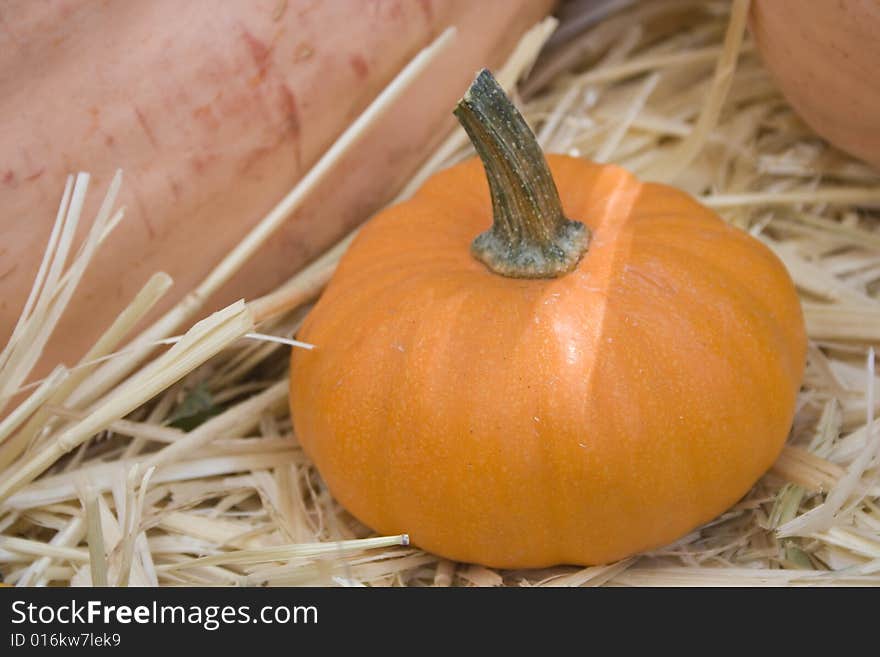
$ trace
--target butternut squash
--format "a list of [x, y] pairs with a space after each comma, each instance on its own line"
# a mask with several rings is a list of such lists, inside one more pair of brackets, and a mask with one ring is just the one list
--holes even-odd
[[66, 174], [83, 169], [92, 173], [95, 189], [85, 215], [91, 217], [115, 168], [126, 171], [121, 202], [128, 208], [125, 220], [101, 249], [44, 357], [45, 366], [77, 359], [154, 271], [165, 270], [175, 279], [175, 287], [150, 319], [164, 311], [197, 283], [307, 171], [320, 155], [419, 49], [452, 24], [460, 29], [453, 55], [435, 63], [344, 161], [335, 175], [208, 306], [209, 311], [233, 300], [267, 292], [367, 217], [388, 199], [453, 123], [449, 108], [481, 66], [500, 64], [524, 31], [551, 9], [551, 0], [492, 0], [475, 3], [464, 0], [379, 1], [247, 0], [218, 4], [210, 0], [95, 3], [87, 0], [46, 3], [11, 0], [0, 6], [0, 344], [8, 338], [26, 297], [46, 244]]

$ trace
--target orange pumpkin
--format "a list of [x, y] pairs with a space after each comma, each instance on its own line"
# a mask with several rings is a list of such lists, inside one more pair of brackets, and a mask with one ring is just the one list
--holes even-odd
[[805, 359], [805, 333], [798, 298], [784, 266], [759, 241], [733, 228], [680, 190], [641, 182], [621, 168], [560, 156], [543, 157], [526, 125], [487, 72], [480, 75], [456, 111], [484, 160], [489, 186], [476, 158], [435, 175], [411, 200], [374, 216], [351, 246], [324, 295], [304, 323], [298, 338], [318, 345], [313, 351], [296, 350], [292, 356], [291, 401], [296, 434], [338, 500], [367, 525], [382, 533], [408, 533], [414, 544], [448, 558], [500, 567], [538, 567], [561, 563], [598, 564], [670, 542], [734, 504], [774, 462], [788, 434]]

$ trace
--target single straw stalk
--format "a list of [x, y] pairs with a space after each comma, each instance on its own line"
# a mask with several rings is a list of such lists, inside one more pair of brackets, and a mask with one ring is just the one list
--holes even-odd
[[409, 545], [408, 535], [398, 535], [396, 536], [378, 537], [345, 541], [291, 545], [238, 551], [193, 559], [158, 567], [163, 572], [200, 566], [229, 564], [254, 564], [291, 559], [299, 557], [314, 557], [331, 554], [342, 554], [385, 547]]
[[94, 488], [86, 481], [82, 487], [83, 510], [86, 520], [87, 543], [89, 550], [89, 564], [92, 582], [94, 586], [105, 587], [108, 583], [107, 564], [104, 538], [97, 498]]

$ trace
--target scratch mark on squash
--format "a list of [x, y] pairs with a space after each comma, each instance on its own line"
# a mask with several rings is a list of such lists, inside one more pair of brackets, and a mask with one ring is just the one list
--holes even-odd
[[434, 15], [431, 0], [419, 0], [419, 4], [426, 19], [429, 23], [433, 22]]
[[293, 92], [287, 84], [282, 83], [280, 91], [281, 95], [281, 109], [283, 113], [285, 124], [285, 133], [289, 134], [295, 142], [297, 168], [301, 169], [302, 164], [300, 143], [301, 129], [296, 98]]
[[45, 168], [41, 168], [33, 173], [27, 176], [22, 180], [29, 182], [33, 181], [39, 178], [44, 174]]
[[193, 118], [203, 123], [208, 129], [215, 129], [219, 127], [219, 122], [215, 116], [211, 107], [210, 104], [205, 104], [196, 108], [192, 113]]
[[12, 266], [5, 271], [1, 273], [0, 274], [0, 281], [1, 281], [9, 276], [17, 269], [18, 265], [18, 263], [14, 263]]
[[349, 63], [355, 74], [360, 79], [364, 79], [368, 76], [369, 69], [368, 65], [364, 57], [358, 54], [349, 56]]
[[271, 63], [271, 55], [272, 45], [268, 46], [242, 26], [241, 31], [242, 37], [246, 44], [253, 60], [257, 68], [257, 75], [250, 81], [256, 84], [262, 82], [265, 78]]
[[280, 0], [276, 6], [273, 12], [272, 16], [272, 20], [276, 22], [283, 17], [287, 10], [288, 4], [288, 0]]
[[197, 174], [203, 174], [207, 168], [207, 166], [217, 157], [214, 155], [208, 154], [203, 156], [195, 155], [190, 158], [190, 162], [193, 169]]
[[166, 176], [174, 197], [176, 199], [180, 199], [180, 187], [178, 183], [170, 176]]
[[156, 236], [156, 232], [150, 221], [147, 211], [146, 205], [142, 197], [137, 188], [134, 188], [134, 192], [135, 200], [138, 206], [139, 211], [139, 215], [146, 228], [149, 240], [154, 240]]
[[300, 18], [304, 18], [308, 16], [311, 12], [319, 6], [319, 0], [306, 5], [297, 12], [297, 16]]
[[252, 168], [267, 155], [272, 151], [272, 148], [265, 146], [261, 146], [254, 149], [241, 166], [240, 173], [242, 175], [249, 173]]
[[243, 162], [239, 171], [243, 175], [248, 173], [262, 160], [273, 151], [281, 146], [289, 139], [293, 140], [296, 165], [298, 170], [302, 170], [302, 160], [300, 139], [301, 129], [298, 106], [295, 95], [289, 86], [282, 82], [278, 88], [279, 101], [278, 106], [281, 116], [281, 124], [275, 135], [274, 141], [267, 145], [263, 145], [252, 149], [251, 153]]
[[158, 148], [158, 143], [151, 127], [147, 121], [145, 116], [137, 106], [135, 106], [134, 111], [138, 121], [149, 142], [154, 148]]
[[100, 118], [100, 109], [95, 106], [88, 108], [88, 112], [91, 118], [89, 126], [85, 133], [85, 138], [88, 139], [98, 131]]

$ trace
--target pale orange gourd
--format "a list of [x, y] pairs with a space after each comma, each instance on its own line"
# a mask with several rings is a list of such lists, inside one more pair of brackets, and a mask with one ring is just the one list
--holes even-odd
[[750, 27], [764, 63], [774, 76], [786, 98], [809, 126], [836, 146], [880, 169], [880, 43], [880, 0], [754, 0], [750, 13]]
[[[589, 246], [570, 271], [548, 277], [553, 272], [495, 272], [471, 254], [471, 240], [493, 223], [493, 205], [480, 161], [475, 159], [435, 175], [411, 200], [374, 216], [357, 238], [297, 337], [318, 346], [312, 351], [294, 350], [291, 366], [291, 402], [296, 434], [338, 500], [367, 525], [384, 534], [407, 532], [415, 545], [449, 558], [500, 567], [536, 567], [562, 563], [598, 564], [668, 543], [732, 506], [774, 462], [788, 434], [805, 359], [805, 333], [800, 306], [791, 280], [780, 261], [756, 239], [732, 227], [683, 192], [664, 185], [643, 183], [621, 168], [552, 155], [548, 160], [565, 216], [589, 227]], [[505, 172], [541, 171], [545, 161], [514, 140], [514, 160], [503, 161], [477, 137], [477, 145], [496, 181], [495, 231], [509, 202], [507, 219], [552, 206], [552, 198], [537, 198], [534, 185], [510, 202], [522, 189], [504, 185]], [[492, 122], [497, 97], [481, 107], [472, 87], [470, 114], [457, 110], [472, 134]], [[555, 240], [580, 226], [560, 219], [555, 236], [539, 246], [552, 259]], [[533, 230], [543, 219], [528, 219], [516, 229]], [[515, 269], [519, 263], [496, 251], [495, 256]], [[524, 257], [529, 267], [542, 266], [539, 259]], [[532, 162], [514, 162], [525, 153]]]

